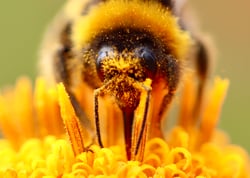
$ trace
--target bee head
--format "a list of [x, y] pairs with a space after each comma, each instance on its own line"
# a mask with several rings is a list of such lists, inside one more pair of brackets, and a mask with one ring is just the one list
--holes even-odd
[[81, 17], [74, 23], [72, 33], [72, 40], [75, 50], [81, 53], [80, 61], [82, 66], [82, 74], [83, 80], [89, 84], [93, 89], [103, 88], [116, 98], [121, 105], [131, 103], [137, 103], [130, 107], [135, 108], [137, 105], [140, 97], [140, 90], [136, 87], [134, 83], [141, 84], [147, 79], [152, 79], [152, 85], [157, 86], [157, 82], [162, 81], [165, 88], [171, 88], [169, 91], [175, 90], [178, 82], [181, 62], [185, 57], [190, 40], [189, 35], [179, 27], [176, 19], [170, 10], [157, 2], [152, 1], [145, 3], [139, 0], [133, 1], [117, 1], [111, 0], [100, 4], [94, 8], [91, 8], [88, 14]]
[[[157, 61], [159, 49], [156, 42], [150, 34], [139, 29], [123, 28], [119, 28], [108, 32], [99, 34], [92, 42], [88, 51], [91, 50], [94, 52], [89, 61], [95, 62], [95, 68], [91, 71], [95, 71], [96, 75], [102, 83], [101, 86], [106, 86], [106, 90], [111, 92], [108, 94], [115, 95], [120, 107], [126, 107], [135, 108], [137, 105], [139, 100], [140, 90], [136, 86], [139, 82], [140, 85], [148, 78], [152, 80], [154, 79], [157, 73], [158, 63]], [[89, 78], [93, 80], [93, 76]], [[83, 76], [87, 76], [86, 74]]]

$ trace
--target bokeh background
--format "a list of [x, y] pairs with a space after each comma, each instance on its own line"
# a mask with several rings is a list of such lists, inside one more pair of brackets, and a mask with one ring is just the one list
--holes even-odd
[[[250, 0], [227, 1], [227, 0], [213, 1], [189, 0], [198, 17], [203, 30], [212, 36], [217, 48], [217, 56], [215, 74], [230, 79], [230, 89], [223, 109], [221, 121], [218, 126], [229, 133], [233, 143], [241, 145], [250, 152], [250, 60]], [[42, 36], [46, 26], [64, 2], [63, 0], [48, 0], [36, 1], [32, 0], [18, 1], [8, 0], [10, 1], [2, 1], [0, 7], [0, 86], [1, 88], [7, 85], [13, 85], [16, 79], [24, 74], [34, 79], [37, 71], [37, 53]]]

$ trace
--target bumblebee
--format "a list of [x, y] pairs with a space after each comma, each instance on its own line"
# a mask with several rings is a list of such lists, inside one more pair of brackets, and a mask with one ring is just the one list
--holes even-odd
[[[83, 122], [83, 126], [91, 132], [94, 128], [98, 143], [102, 147], [111, 145], [113, 140], [109, 134], [104, 135], [103, 130], [105, 124], [107, 130], [112, 129], [118, 134], [123, 134], [128, 161], [137, 155], [139, 150], [145, 143], [147, 138], [156, 137], [163, 137], [162, 122], [165, 116], [185, 73], [187, 64], [192, 64], [197, 74], [197, 79], [196, 108], [194, 112], [194, 117], [198, 117], [204, 88], [208, 72], [209, 55], [205, 44], [196, 29], [192, 27], [186, 17], [186, 1], [177, 0], [72, 0], [67, 2], [65, 6], [51, 24], [46, 34], [42, 45], [40, 65], [42, 75], [47, 76], [48, 80], [54, 82], [63, 82], [76, 112]], [[116, 119], [116, 122], [123, 122], [123, 128], [110, 127], [108, 118]], [[77, 91], [83, 94], [81, 99]], [[142, 109], [138, 110], [142, 102]], [[138, 122], [140, 127], [135, 126]]]

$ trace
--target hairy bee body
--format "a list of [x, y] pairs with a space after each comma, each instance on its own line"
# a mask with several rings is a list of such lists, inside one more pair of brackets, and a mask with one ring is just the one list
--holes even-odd
[[[133, 0], [129, 1], [119, 0], [96, 1], [96, 0], [68, 1], [64, 9], [57, 16], [47, 32], [42, 48], [40, 63], [43, 75], [47, 76], [48, 80], [55, 82], [63, 82], [69, 94], [77, 112], [85, 121], [85, 128], [91, 128], [95, 125], [99, 144], [103, 146], [101, 136], [103, 136], [99, 123], [99, 114], [101, 126], [106, 117], [106, 125], [108, 125], [108, 118], [112, 116], [118, 121], [123, 119], [126, 149], [128, 160], [134, 154], [136, 155], [141, 143], [141, 139], [147, 135], [151, 137], [162, 136], [161, 123], [163, 118], [184, 74], [184, 63], [189, 60], [194, 60], [197, 65], [196, 69], [199, 76], [199, 90], [197, 102], [197, 107], [199, 107], [207, 73], [208, 58], [205, 47], [200, 39], [187, 30], [188, 26], [182, 18], [177, 21], [177, 16], [181, 17], [184, 5], [183, 1], [151, 1]], [[147, 93], [140, 131], [135, 141], [133, 128], [136, 121], [136, 111], [142, 99], [142, 92]], [[99, 98], [115, 104], [108, 108], [99, 111]], [[86, 98], [79, 98], [76, 92], [80, 87]], [[191, 52], [194, 45], [198, 47], [191, 57]], [[132, 154], [133, 141], [136, 148]], [[106, 144], [110, 138], [105, 136]], [[89, 100], [94, 99], [94, 103]], [[147, 132], [144, 131], [147, 126]]]

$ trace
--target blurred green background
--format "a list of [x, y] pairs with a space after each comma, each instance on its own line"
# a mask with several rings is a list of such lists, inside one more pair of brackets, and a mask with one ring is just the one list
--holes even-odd
[[[250, 99], [250, 9], [250, 0], [227, 1], [229, 0], [212, 1], [190, 0], [197, 15], [203, 30], [212, 36], [218, 52], [216, 63], [215, 75], [216, 74], [230, 79], [230, 86], [228, 95], [223, 110], [219, 126], [229, 133], [233, 143], [243, 145], [250, 153], [250, 107], [249, 103]], [[0, 11], [0, 86], [13, 85], [15, 81], [19, 76], [24, 75], [30, 76], [33, 80], [37, 70], [36, 66], [37, 62], [37, 53], [42, 36], [47, 24], [64, 2], [63, 0], [50, 0], [36, 1], [32, 0], [18, 1], [10, 0], [1, 2]]]

